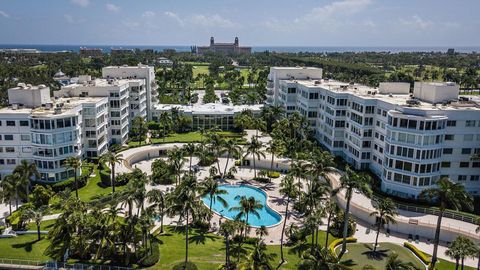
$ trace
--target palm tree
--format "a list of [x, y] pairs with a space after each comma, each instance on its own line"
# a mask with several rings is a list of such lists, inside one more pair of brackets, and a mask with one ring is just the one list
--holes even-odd
[[327, 248], [328, 247], [330, 231], [330, 227], [333, 217], [338, 214], [339, 210], [340, 210], [337, 203], [336, 202], [333, 197], [330, 197], [328, 201], [326, 202], [325, 209], [327, 216], [326, 234], [325, 241], [325, 246], [323, 247]]
[[261, 226], [255, 230], [255, 235], [256, 233], [257, 237], [259, 237], [260, 242], [263, 242], [264, 240], [263, 238], [266, 236], [270, 235], [269, 234], [267, 229], [266, 226], [263, 225]]
[[446, 255], [453, 259], [455, 259], [456, 263], [455, 270], [458, 270], [461, 261], [461, 269], [464, 270], [464, 259], [467, 257], [474, 257], [478, 253], [478, 249], [473, 241], [463, 236], [458, 236], [449, 246], [449, 247], [445, 252]]
[[184, 151], [189, 154], [189, 170], [191, 173], [192, 169], [192, 162], [194, 153], [197, 151], [197, 148], [195, 144], [193, 143], [187, 143], [183, 148]]
[[374, 201], [373, 205], [376, 210], [369, 215], [371, 216], [375, 216], [377, 224], [377, 232], [373, 252], [376, 252], [380, 230], [385, 224], [396, 223], [395, 218], [398, 214], [397, 211], [396, 206], [393, 200], [389, 198], [381, 198]]
[[22, 193], [25, 189], [24, 183], [22, 181], [22, 176], [18, 173], [12, 173], [12, 174], [5, 176], [4, 180], [1, 182], [5, 182], [7, 183], [3, 184], [6, 188], [12, 192], [12, 196], [14, 193], [15, 202], [15, 206], [18, 210], [20, 197], [24, 197], [24, 194]]
[[122, 161], [123, 163], [123, 155], [119, 153], [118, 155], [114, 152], [107, 151], [102, 157], [101, 155], [100, 161], [106, 163], [110, 165], [111, 171], [111, 179], [112, 193], [115, 193], [115, 165], [117, 164], [121, 164]]
[[335, 255], [331, 250], [327, 248], [322, 248], [316, 247], [311, 251], [307, 251], [303, 252], [302, 256], [302, 260], [298, 268], [300, 270], [350, 270], [348, 261], [340, 261], [340, 258]]
[[66, 167], [74, 170], [74, 174], [75, 192], [77, 200], [79, 198], [78, 191], [78, 169], [81, 168], [82, 162], [78, 157], [70, 156], [65, 161], [65, 165]]
[[176, 186], [180, 180], [181, 175], [183, 167], [185, 163], [184, 153], [183, 149], [176, 147], [173, 148], [175, 149], [170, 150], [167, 154], [171, 166], [173, 171], [176, 176]]
[[434, 268], [437, 261], [437, 254], [439, 241], [440, 237], [442, 217], [448, 204], [455, 209], [458, 210], [462, 208], [462, 206], [471, 209], [473, 206], [473, 200], [472, 198], [465, 189], [464, 185], [460, 183], [455, 183], [451, 181], [448, 177], [443, 177], [437, 181], [437, 187], [426, 189], [421, 192], [420, 195], [421, 198], [427, 198], [431, 200], [436, 200], [440, 203], [436, 229], [434, 243], [434, 248], [431, 261]]
[[260, 242], [256, 244], [255, 244], [253, 249], [247, 258], [247, 259], [242, 265], [241, 269], [250, 270], [269, 270], [273, 269], [270, 262], [271, 261], [275, 258], [275, 254], [271, 254], [267, 253], [267, 248], [265, 243], [261, 242]]
[[167, 125], [169, 127], [170, 127], [172, 119], [170, 114], [167, 112], [162, 112], [159, 116], [159, 121], [162, 126], [163, 132], [162, 136], [163, 138], [163, 143], [165, 143], [165, 139], [167, 135], [166, 132]]
[[285, 150], [285, 148], [283, 142], [279, 140], [271, 140], [268, 144], [266, 151], [270, 153], [271, 154], [271, 158], [270, 171], [273, 171], [274, 159], [276, 155], [281, 155]]
[[40, 229], [41, 222], [43, 219], [43, 217], [46, 213], [48, 209], [48, 206], [43, 206], [37, 209], [27, 209], [25, 213], [27, 219], [31, 219], [35, 222], [37, 229], [37, 240], [39, 241], [41, 240]]
[[225, 246], [225, 268], [226, 270], [230, 270], [231, 269], [230, 260], [230, 241], [232, 236], [234, 235], [238, 228], [238, 222], [232, 220], [228, 220], [226, 221], [221, 223], [219, 230], [219, 233], [224, 236], [226, 248]]
[[370, 177], [368, 175], [360, 174], [356, 173], [347, 166], [345, 173], [341, 176], [340, 181], [340, 185], [334, 192], [335, 194], [341, 191], [341, 190], [345, 190], [345, 194], [346, 204], [344, 217], [343, 230], [343, 238], [342, 249], [340, 255], [341, 258], [346, 251], [346, 240], [348, 232], [348, 228], [350, 204], [354, 190], [358, 191], [368, 197], [370, 197], [372, 192], [369, 185], [371, 181]]
[[283, 246], [285, 230], [287, 221], [288, 221], [289, 215], [289, 208], [288, 208], [291, 200], [295, 200], [299, 194], [298, 191], [300, 188], [298, 187], [299, 183], [295, 184], [293, 177], [289, 174], [283, 178], [280, 185], [280, 194], [282, 194], [286, 198], [285, 215], [282, 230], [280, 242], [281, 260], [282, 263], [285, 262], [283, 250]]
[[387, 270], [412, 270], [416, 269], [412, 262], [407, 263], [400, 260], [397, 253], [392, 253], [388, 256], [387, 261], [385, 268]]
[[[263, 204], [259, 201], [252, 197], [240, 196], [236, 196], [235, 199], [240, 201], [239, 202], [239, 206], [233, 207], [230, 208], [230, 211], [236, 211], [240, 212], [238, 213], [236, 218], [240, 220], [244, 218], [245, 218], [245, 222], [248, 226], [249, 216], [251, 214], [252, 214], [259, 218], [260, 218], [258, 211], [259, 210], [263, 209]], [[244, 237], [248, 236], [247, 235], [247, 230], [245, 230], [245, 234]]]
[[224, 170], [223, 176], [224, 178], [227, 172], [227, 169], [229, 161], [232, 156], [235, 157], [241, 154], [239, 153], [242, 151], [241, 148], [234, 139], [228, 139], [230, 140], [226, 140], [224, 144], [224, 150], [227, 154], [227, 158]]
[[256, 159], [260, 160], [261, 157], [265, 158], [265, 155], [262, 149], [263, 145], [263, 143], [258, 140], [255, 136], [251, 136], [251, 140], [247, 145], [246, 152], [244, 156], [245, 157], [249, 155], [252, 155], [253, 160], [254, 174], [254, 178], [257, 178], [256, 167]]
[[158, 208], [158, 213], [160, 216], [160, 233], [163, 233], [163, 224], [165, 212], [166, 204], [166, 194], [164, 191], [157, 189], [151, 189], [147, 194], [148, 201]]
[[17, 172], [21, 174], [22, 178], [22, 182], [26, 184], [25, 188], [26, 186], [25, 192], [27, 200], [28, 201], [30, 185], [30, 180], [33, 178], [31, 177], [40, 178], [40, 174], [37, 169], [36, 164], [33, 162], [29, 162], [26, 160], [21, 160], [21, 162], [14, 170], [14, 172]]
[[212, 206], [214, 202], [219, 201], [225, 208], [229, 206], [227, 202], [222, 196], [228, 194], [227, 190], [223, 189], [220, 188], [220, 186], [217, 181], [213, 180], [213, 178], [209, 177], [208, 177], [200, 184], [199, 189], [199, 193], [201, 197], [209, 197], [209, 209], [212, 214]]
[[8, 177], [4, 177], [6, 178], [2, 181], [0, 181], [0, 201], [9, 205], [9, 213], [11, 216], [12, 212], [12, 201], [15, 197], [15, 188], [11, 180], [10, 182]]

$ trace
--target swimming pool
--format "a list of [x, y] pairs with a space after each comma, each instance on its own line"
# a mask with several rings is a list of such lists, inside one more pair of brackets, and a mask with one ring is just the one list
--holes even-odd
[[[237, 215], [239, 211], [231, 211], [230, 208], [239, 205], [239, 199], [235, 199], [235, 197], [240, 196], [253, 197], [261, 203], [264, 207], [258, 211], [260, 218], [251, 214], [249, 216], [249, 225], [253, 227], [258, 227], [263, 226], [270, 227], [279, 224], [282, 219], [280, 214], [268, 207], [267, 202], [267, 196], [265, 192], [255, 187], [247, 185], [221, 185], [219, 188], [228, 192], [228, 194], [221, 195], [229, 205], [225, 208], [217, 199], [212, 205], [212, 210], [218, 214], [229, 219], [234, 219]], [[204, 197], [203, 201], [208, 207], [210, 203], [210, 197]]]

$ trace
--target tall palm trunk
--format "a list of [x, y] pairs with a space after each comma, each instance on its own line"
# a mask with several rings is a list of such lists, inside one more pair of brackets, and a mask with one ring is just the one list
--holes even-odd
[[[346, 206], [344, 214], [344, 220], [343, 237], [342, 248], [341, 252], [339, 256], [341, 258], [346, 251], [346, 240], [348, 232], [349, 211], [351, 198], [351, 194], [350, 194], [347, 199]], [[345, 192], [350, 193], [352, 192], [348, 190]]]
[[18, 190], [15, 190], [15, 198], [16, 210], [18, 210], [19, 199]]
[[189, 171], [192, 172], [192, 162], [193, 156], [191, 153], [189, 160]]
[[270, 171], [273, 171], [274, 159], [274, 154], [272, 151], [271, 155], [272, 155], [270, 167]]
[[284, 258], [283, 247], [283, 243], [285, 230], [287, 221], [289, 216], [288, 215], [288, 209], [290, 201], [290, 198], [287, 198], [287, 201], [285, 211], [285, 215], [284, 222], [282, 228], [281, 238], [280, 241], [281, 243], [280, 248], [281, 256], [281, 260], [282, 264], [285, 260]]
[[378, 241], [378, 239], [381, 227], [381, 221], [383, 216], [380, 216], [379, 222], [378, 222], [377, 226], [377, 230], [375, 242], [373, 252], [376, 252]]
[[230, 155], [231, 157], [230, 152], [228, 152], [227, 159], [224, 170], [223, 177], [225, 177], [227, 169], [229, 163]]
[[247, 237], [248, 227], [247, 229], [249, 218], [249, 212], [247, 212], [246, 215], [246, 221], [245, 221], [246, 223], [244, 235], [245, 239]]
[[439, 239], [441, 228], [441, 224], [444, 212], [444, 211], [445, 210], [441, 209], [437, 220], [437, 224], [436, 229], [434, 241], [434, 248], [431, 261], [432, 269], [434, 268], [437, 261], [437, 255], [438, 249]]
[[160, 233], [163, 233], [164, 232], [163, 227], [164, 215], [164, 211], [162, 206], [159, 210], [160, 210], [161, 219], [160, 222], [161, 223], [160, 226]]
[[477, 270], [480, 270], [480, 252], [479, 250], [478, 259]]
[[40, 231], [40, 223], [37, 222], [36, 226], [37, 224], [37, 239], [39, 242], [41, 238]]
[[111, 164], [112, 170], [111, 182], [112, 188], [112, 193], [115, 193], [115, 164], [113, 163]]
[[330, 225], [332, 216], [332, 212], [329, 212], [329, 214], [327, 220], [326, 236], [325, 243], [325, 248], [329, 247], [328, 246], [328, 243], [330, 231]]
[[186, 249], [185, 256], [185, 263], [184, 268], [186, 269], [188, 261], [188, 247], [189, 247], [188, 243], [189, 227], [189, 212], [187, 209], [186, 214], [186, 234], [185, 245]]
[[460, 263], [459, 264], [459, 259], [457, 256], [455, 259], [456, 263], [455, 261], [455, 270], [458, 270]]
[[12, 206], [11, 199], [9, 199], [9, 215], [13, 214], [12, 213]]
[[251, 155], [253, 156], [253, 160], [254, 174], [254, 178], [256, 179], [257, 178], [256, 167], [256, 162], [255, 155]]
[[79, 198], [78, 191], [78, 182], [77, 175], [77, 171], [76, 169], [74, 173], [75, 173], [74, 179], [75, 185], [75, 192], [77, 200]]

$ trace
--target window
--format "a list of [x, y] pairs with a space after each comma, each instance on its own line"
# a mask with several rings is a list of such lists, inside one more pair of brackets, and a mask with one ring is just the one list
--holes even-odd
[[458, 167], [463, 168], [468, 168], [469, 166], [469, 162], [460, 162], [460, 166]]
[[442, 162], [441, 165], [442, 168], [450, 168], [451, 164], [451, 162]]
[[6, 126], [15, 126], [15, 121], [6, 121]]
[[456, 125], [456, 121], [454, 120], [448, 120], [447, 122], [447, 126], [451, 127], [455, 127]]
[[448, 134], [445, 135], [445, 140], [448, 141], [454, 140], [454, 135]]
[[473, 149], [469, 148], [462, 148], [462, 154], [471, 154], [471, 150]]
[[14, 153], [15, 152], [15, 148], [13, 147], [5, 147], [5, 152], [10, 153]]
[[29, 126], [29, 122], [25, 120], [21, 120], [23, 121], [18, 121], [20, 122], [20, 126]]
[[470, 177], [470, 181], [479, 181], [480, 179], [480, 175], [471, 175]]
[[464, 141], [473, 141], [473, 134], [465, 134], [464, 137]]
[[15, 165], [16, 164], [16, 160], [14, 159], [6, 159], [6, 164], [9, 165]]
[[452, 154], [453, 153], [453, 149], [451, 148], [444, 148], [443, 150], [443, 154]]
[[458, 181], [466, 181], [467, 180], [467, 176], [465, 175], [459, 175], [458, 177]]
[[475, 127], [475, 120], [467, 120], [465, 126], [468, 127]]
[[30, 135], [28, 134], [21, 134], [21, 141], [30, 141]]
[[11, 140], [9, 141], [13, 140], [13, 135], [4, 135], [4, 139], [7, 140]]

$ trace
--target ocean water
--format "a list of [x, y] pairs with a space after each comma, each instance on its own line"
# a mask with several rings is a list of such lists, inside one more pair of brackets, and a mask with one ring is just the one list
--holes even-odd
[[[468, 53], [475, 52], [480, 52], [480, 46], [462, 47], [380, 47], [363, 47], [321, 46], [307, 46], [303, 47], [299, 46], [252, 46], [252, 52], [262, 52], [266, 51], [294, 53], [303, 52], [311, 52], [315, 53], [330, 52], [390, 52], [394, 53], [403, 52], [445, 52], [450, 48], [454, 48], [456, 52]], [[130, 45], [126, 46], [120, 45], [42, 45], [31, 44], [31, 45], [22, 44], [0, 44], [0, 49], [35, 49], [46, 52], [50, 52], [69, 51], [78, 52], [81, 47], [100, 48], [105, 52], [110, 52], [112, 48], [133, 49], [152, 49], [156, 51], [162, 51], [165, 49], [174, 49], [178, 52], [190, 52], [190, 46], [180, 45], [176, 46], [172, 45], [165, 46], [161, 45]]]
[[[253, 197], [263, 205], [262, 209], [258, 210], [259, 217], [250, 213], [248, 224], [254, 227], [267, 226], [272, 226], [278, 224], [282, 219], [280, 215], [268, 207], [266, 194], [257, 188], [246, 185], [222, 185], [218, 188], [225, 190], [229, 193], [220, 196], [229, 204], [226, 208], [219, 200], [215, 200], [212, 205], [212, 210], [218, 214], [229, 219], [234, 219], [238, 215], [239, 211], [230, 210], [231, 207], [239, 206], [239, 199], [237, 196]], [[210, 205], [210, 197], [204, 197], [203, 201], [207, 207]]]

